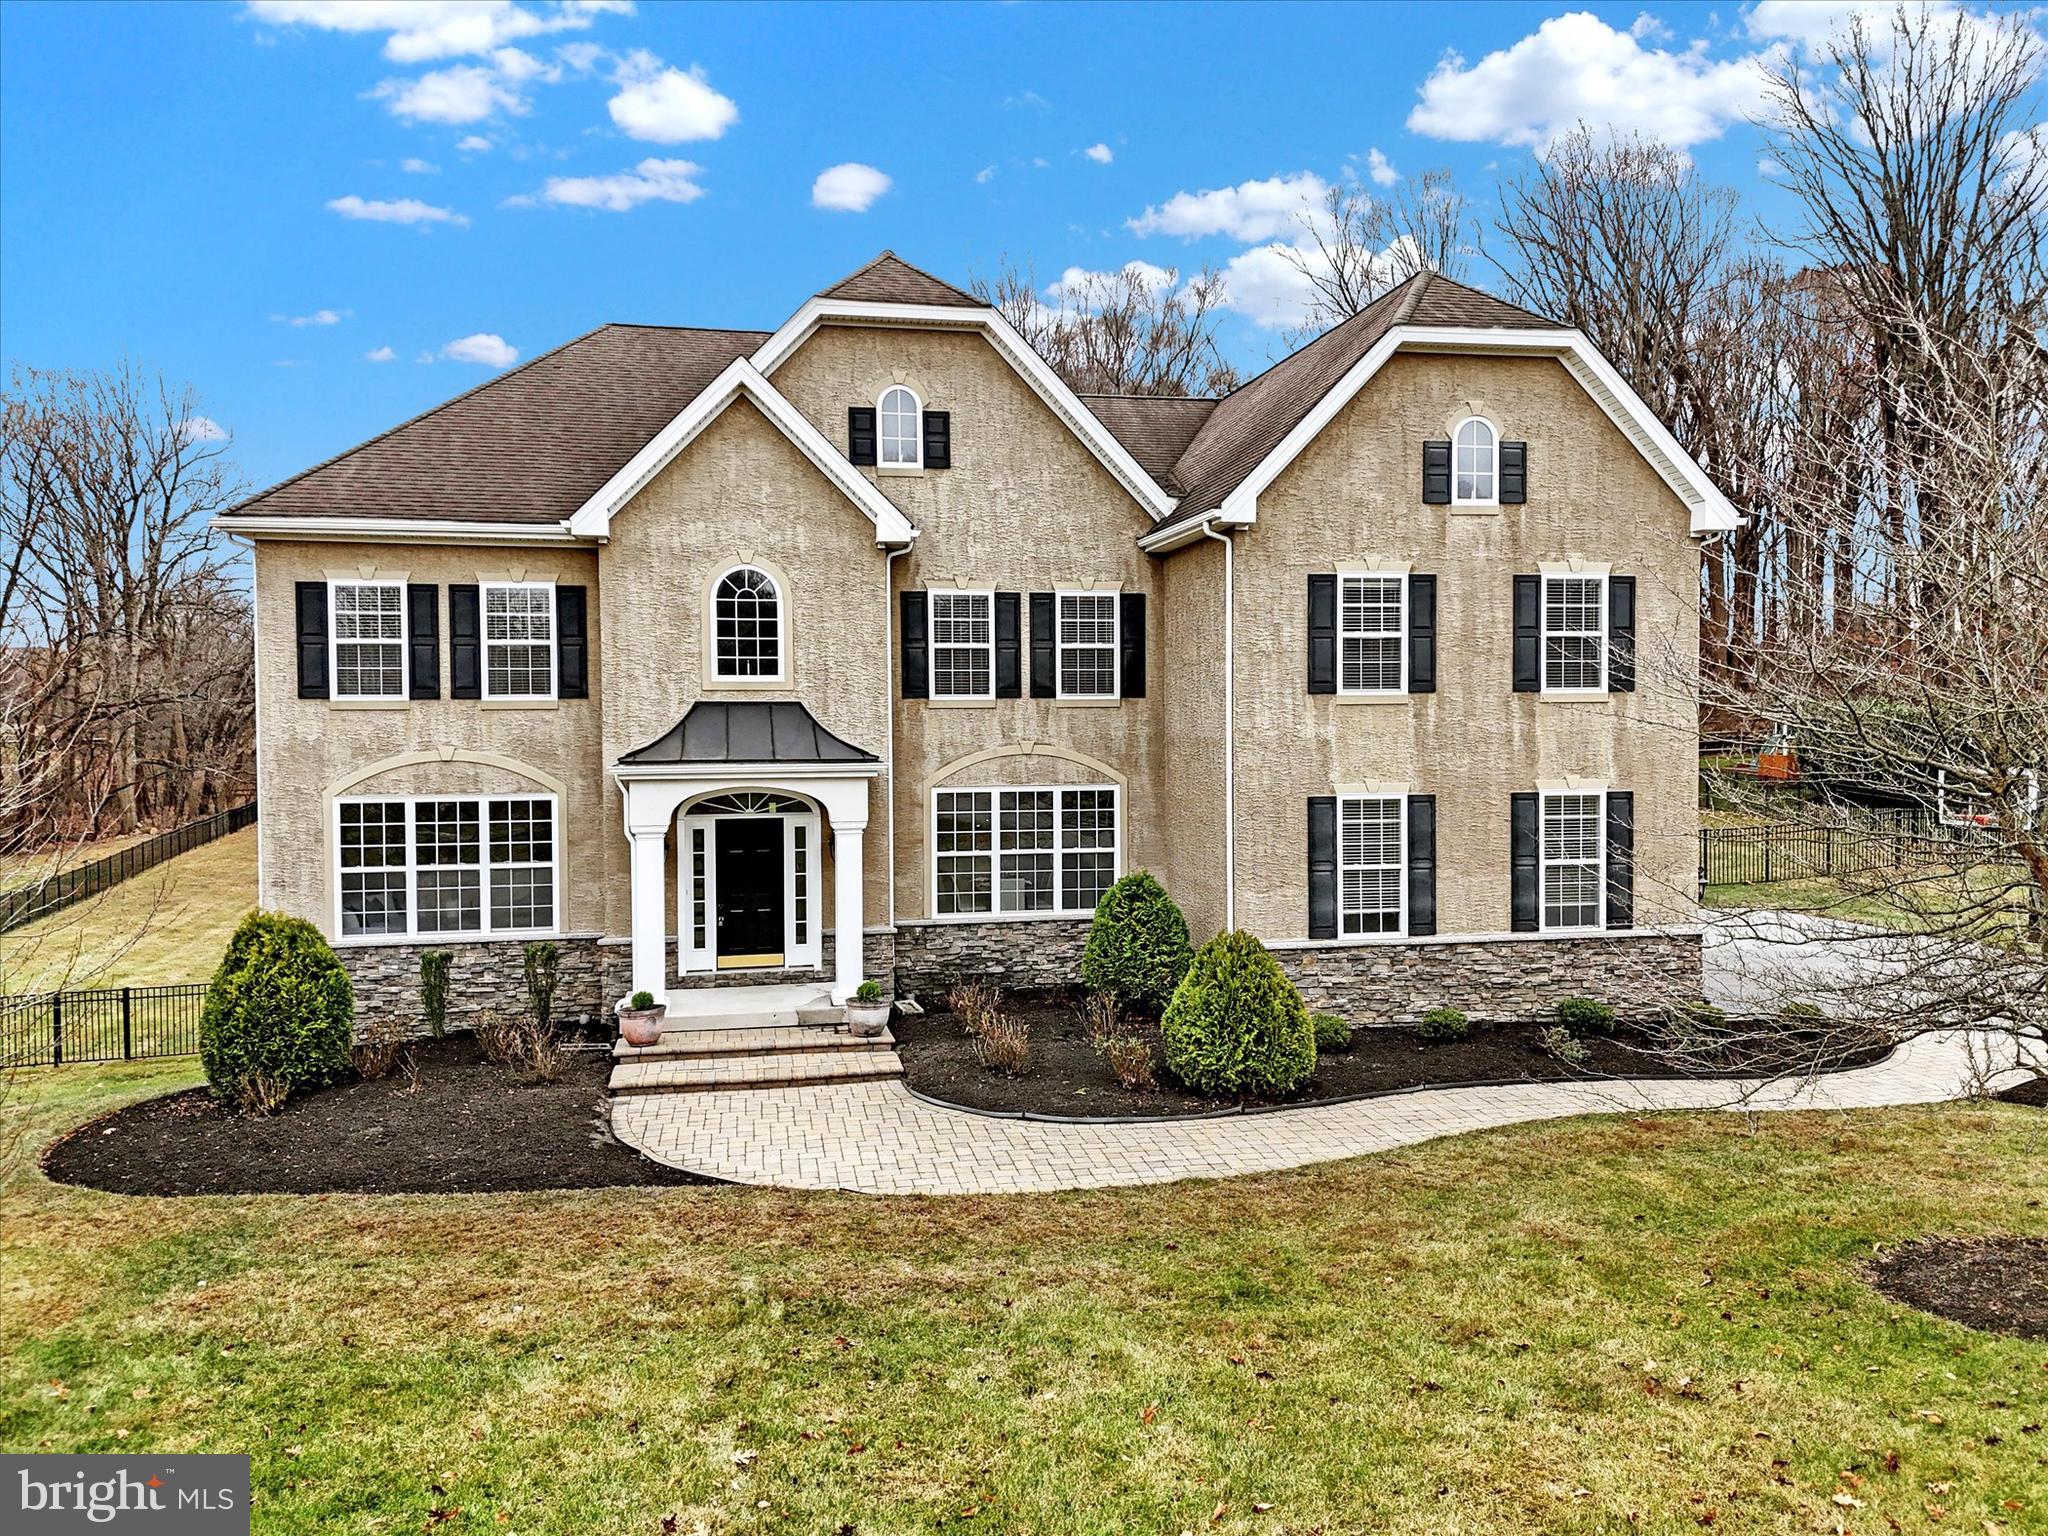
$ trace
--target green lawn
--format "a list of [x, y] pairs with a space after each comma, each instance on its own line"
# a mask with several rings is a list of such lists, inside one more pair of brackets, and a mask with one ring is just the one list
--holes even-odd
[[30, 884], [62, 871], [90, 863], [155, 835], [148, 831], [87, 842], [63, 843], [56, 847], [29, 854], [0, 854], [0, 891], [11, 890], [19, 886]]
[[1816, 878], [1752, 884], [1722, 884], [1707, 887], [1702, 905], [1712, 909], [1761, 909], [1804, 912], [1906, 932], [1980, 932], [1985, 940], [2009, 942], [2017, 935], [2022, 896], [2008, 872], [1979, 867], [1958, 874], [1935, 866], [1914, 866], [1895, 873], [1877, 873], [1849, 878]]
[[189, 1067], [140, 1065], [24, 1073], [13, 1087], [16, 1167], [0, 1190], [0, 1442], [15, 1450], [245, 1450], [254, 1456], [256, 1530], [271, 1532], [1205, 1532], [2024, 1532], [2048, 1510], [2047, 1365], [2041, 1345], [1975, 1333], [1884, 1301], [1853, 1274], [1874, 1247], [1929, 1232], [2048, 1232], [2048, 1122], [2038, 1110], [1957, 1106], [1846, 1115], [1612, 1117], [1519, 1128], [1281, 1176], [1056, 1197], [897, 1200], [712, 1188], [473, 1197], [124, 1199], [48, 1185], [33, 1169], [38, 1144], [116, 1103], [192, 1081]]

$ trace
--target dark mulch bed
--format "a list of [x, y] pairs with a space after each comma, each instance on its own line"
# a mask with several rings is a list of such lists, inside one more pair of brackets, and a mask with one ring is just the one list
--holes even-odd
[[2048, 1108], [2048, 1075], [2033, 1078], [2008, 1088], [1995, 1095], [1997, 1100], [2040, 1108]]
[[2012, 1237], [1932, 1239], [1907, 1244], [1866, 1265], [1864, 1273], [1876, 1289], [1892, 1299], [1970, 1327], [2032, 1339], [2048, 1339], [2048, 1238]]
[[611, 1137], [603, 1094], [612, 1059], [603, 1052], [566, 1052], [563, 1073], [554, 1084], [528, 1084], [514, 1068], [484, 1062], [467, 1036], [418, 1045], [419, 1090], [407, 1094], [402, 1076], [339, 1084], [296, 1099], [272, 1117], [247, 1116], [222, 1108], [204, 1088], [147, 1100], [87, 1124], [49, 1148], [43, 1166], [52, 1179], [118, 1193], [142, 1195], [372, 1193], [469, 1193], [707, 1182], [650, 1161]]
[[[1031, 1061], [1025, 1073], [1014, 1077], [999, 1075], [980, 1064], [974, 1043], [949, 1011], [893, 1020], [908, 1086], [935, 1099], [977, 1109], [1057, 1116], [1167, 1116], [1210, 1113], [1233, 1106], [1199, 1096], [1175, 1083], [1161, 1065], [1155, 1089], [1123, 1090], [1086, 1036], [1077, 1011], [1058, 999], [1019, 999], [1006, 998], [1005, 1011], [1031, 1022]], [[1462, 1041], [1427, 1042], [1412, 1028], [1374, 1028], [1355, 1031], [1351, 1049], [1320, 1058], [1310, 1083], [1285, 1102], [1307, 1104], [1421, 1087], [1471, 1083], [1568, 1080], [1607, 1077], [1685, 1077], [1648, 1052], [1627, 1030], [1586, 1039], [1591, 1057], [1582, 1065], [1568, 1066], [1544, 1053], [1537, 1042], [1543, 1026], [1531, 1023], [1479, 1029]], [[1804, 1065], [1796, 1040], [1777, 1033], [1773, 1045], [1725, 1067], [1729, 1075], [1761, 1074]], [[1875, 1046], [1829, 1061], [1831, 1071], [1881, 1059], [1887, 1048]]]

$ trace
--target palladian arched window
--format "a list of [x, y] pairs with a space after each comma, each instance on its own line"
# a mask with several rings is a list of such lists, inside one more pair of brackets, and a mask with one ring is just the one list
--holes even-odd
[[783, 676], [782, 600], [777, 584], [767, 573], [750, 566], [740, 566], [726, 573], [716, 585], [713, 604], [715, 676], [721, 679], [778, 680]]
[[1483, 418], [1473, 417], [1460, 422], [1454, 438], [1455, 503], [1494, 503], [1497, 499], [1497, 435], [1492, 425]]
[[921, 424], [922, 408], [917, 395], [907, 387], [896, 385], [884, 391], [878, 403], [878, 461], [881, 467], [917, 468], [922, 466]]

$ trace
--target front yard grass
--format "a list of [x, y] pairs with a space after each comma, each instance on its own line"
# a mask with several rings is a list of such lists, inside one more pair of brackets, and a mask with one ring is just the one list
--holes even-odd
[[25, 1072], [11, 1090], [13, 1165], [0, 1189], [0, 1441], [13, 1451], [245, 1451], [253, 1455], [256, 1530], [274, 1532], [1221, 1532], [2024, 1532], [2048, 1513], [2048, 1359], [2038, 1344], [1977, 1333], [1883, 1300], [1854, 1274], [1876, 1247], [1927, 1233], [2048, 1233], [2048, 1120], [2030, 1108], [1953, 1106], [1833, 1115], [1607, 1117], [1516, 1128], [1283, 1175], [1067, 1196], [893, 1200], [710, 1187], [495, 1196], [131, 1199], [48, 1184], [34, 1169], [35, 1148], [94, 1113], [195, 1080], [189, 1063]]

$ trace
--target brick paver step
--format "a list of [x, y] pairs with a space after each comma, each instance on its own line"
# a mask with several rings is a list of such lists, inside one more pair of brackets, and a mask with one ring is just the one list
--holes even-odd
[[730, 1029], [691, 1028], [664, 1032], [659, 1044], [642, 1047], [629, 1045], [622, 1039], [614, 1043], [613, 1054], [618, 1061], [640, 1061], [677, 1058], [759, 1055], [814, 1051], [894, 1049], [895, 1037], [886, 1029], [877, 1037], [859, 1037], [841, 1031], [814, 1026], [795, 1025], [768, 1028]]
[[900, 1078], [903, 1062], [890, 1047], [859, 1050], [833, 1049], [709, 1057], [676, 1057], [618, 1062], [611, 1075], [608, 1088], [613, 1096], [660, 1095], [851, 1083]]

